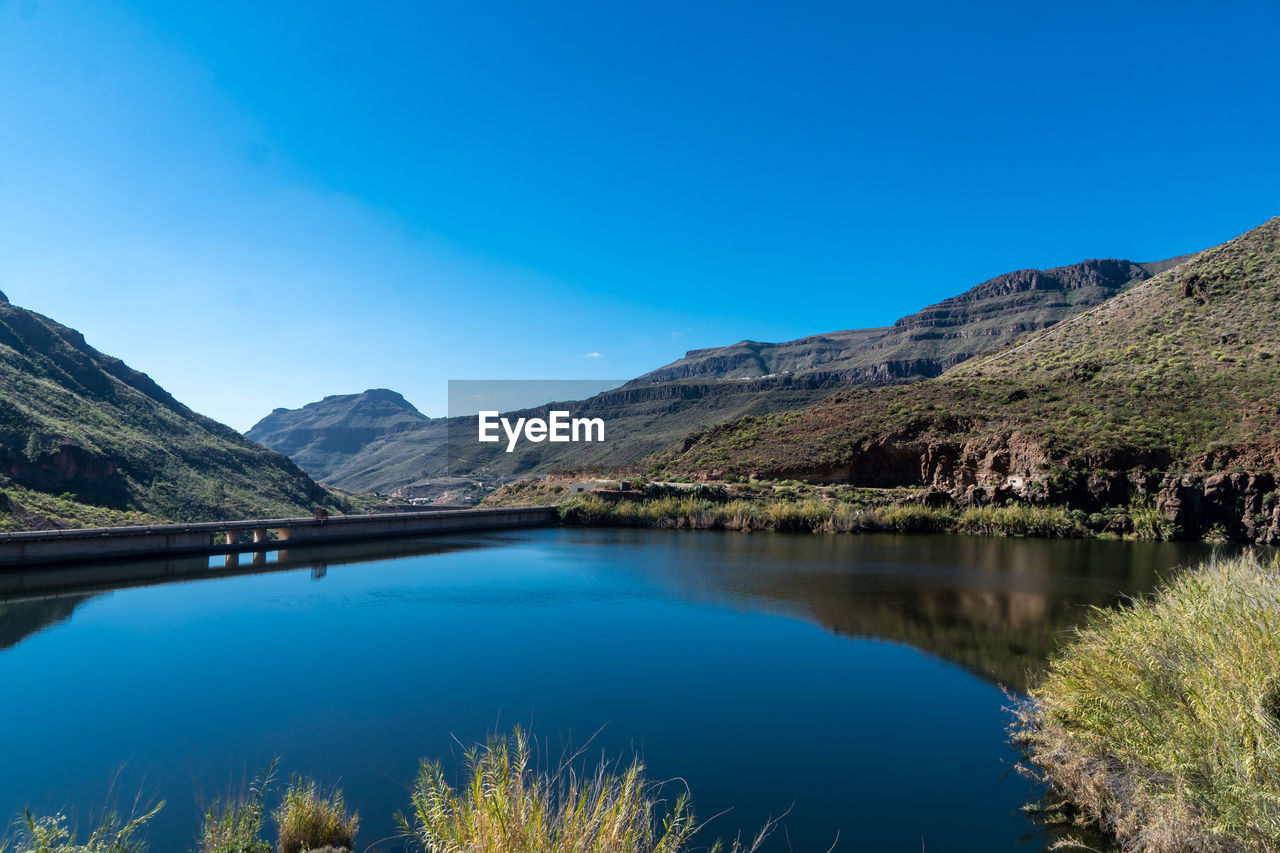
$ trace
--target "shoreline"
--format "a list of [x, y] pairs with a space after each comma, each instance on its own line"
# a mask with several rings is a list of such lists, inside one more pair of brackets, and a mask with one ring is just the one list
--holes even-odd
[[[674, 487], [666, 483], [615, 489], [600, 488], [568, 496], [543, 482], [508, 495], [526, 505], [555, 506], [562, 526], [663, 528], [785, 533], [934, 533], [1032, 537], [1053, 539], [1082, 538], [1225, 543], [1231, 541], [1219, 532], [1200, 538], [1187, 537], [1149, 502], [1138, 502], [1093, 513], [1060, 505], [1039, 505], [1011, 501], [1003, 505], [959, 507], [952, 502], [936, 501], [934, 493], [917, 490], [869, 490], [846, 487], [773, 487], [771, 493], [745, 493], [721, 486]], [[504, 506], [502, 494], [486, 506]]]

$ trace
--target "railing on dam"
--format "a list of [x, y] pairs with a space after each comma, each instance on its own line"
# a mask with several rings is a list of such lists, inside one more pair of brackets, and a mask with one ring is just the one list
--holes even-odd
[[440, 510], [388, 514], [274, 519], [17, 532], [0, 534], [0, 568], [25, 567], [41, 564], [188, 553], [217, 553], [288, 548], [294, 543], [311, 545], [331, 542], [547, 525], [556, 523], [558, 513], [554, 507], [521, 507], [515, 508]]

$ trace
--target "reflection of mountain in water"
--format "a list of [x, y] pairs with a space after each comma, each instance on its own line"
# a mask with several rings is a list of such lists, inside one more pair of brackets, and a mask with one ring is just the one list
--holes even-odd
[[[1052, 541], [949, 536], [824, 536], [694, 535], [675, 547], [704, 549], [704, 554], [685, 554], [654, 570], [665, 584], [685, 595], [731, 602], [745, 610], [762, 609], [808, 620], [836, 634], [900, 642], [966, 667], [977, 675], [1019, 691], [1026, 689], [1028, 675], [1041, 669], [1064, 635], [1087, 617], [1087, 606], [1109, 606], [1123, 597], [1148, 591], [1175, 566], [1204, 557], [1203, 546], [1086, 540]], [[674, 566], [698, 565], [697, 572], [677, 571]]]
[[[746, 611], [764, 610], [804, 619], [837, 634], [900, 642], [961, 665], [982, 677], [1021, 691], [1069, 629], [1082, 622], [1088, 605], [1107, 606], [1123, 596], [1148, 592], [1172, 567], [1201, 559], [1208, 553], [1204, 546], [1086, 540], [1053, 541], [950, 536], [721, 534], [631, 530], [561, 531], [586, 556], [594, 543], [646, 545], [644, 560], [606, 563], [612, 571], [625, 566], [687, 598], [725, 602]], [[387, 540], [239, 555], [234, 563], [209, 565], [209, 557], [105, 564], [0, 576], [0, 651], [64, 619], [95, 594], [123, 587], [309, 568], [318, 574], [328, 566], [504, 545], [506, 536], [490, 536]]]
[[29, 636], [67, 620], [77, 607], [95, 596], [89, 595], [77, 595], [66, 597], [12, 601], [0, 601], [0, 651], [15, 646]]

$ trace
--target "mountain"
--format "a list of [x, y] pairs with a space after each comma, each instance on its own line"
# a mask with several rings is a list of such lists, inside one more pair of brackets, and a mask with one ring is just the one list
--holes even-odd
[[247, 437], [286, 455], [315, 478], [358, 491], [386, 491], [444, 471], [446, 420], [427, 418], [399, 394], [387, 389], [370, 389], [358, 394], [333, 395], [295, 410], [278, 408], [247, 431]]
[[318, 503], [334, 500], [286, 457], [250, 441], [231, 428], [189, 410], [147, 376], [89, 346], [79, 332], [12, 304], [0, 293], [0, 490], [0, 529], [156, 520], [189, 520], [310, 514]]
[[1149, 500], [1187, 533], [1217, 528], [1232, 538], [1280, 542], [1280, 503], [1275, 499], [1280, 460], [1280, 261], [1280, 217], [1241, 236], [1160, 273], [1074, 317], [1018, 338], [1003, 350], [958, 365], [938, 378], [912, 385], [846, 391], [796, 413], [741, 420], [702, 431], [645, 464], [654, 471], [716, 477], [731, 473], [883, 486], [932, 485], [962, 502], [981, 503], [1016, 497], [1037, 502], [1057, 502], [1088, 509]]
[[[932, 377], [978, 354], [992, 352], [1022, 334], [1047, 327], [1099, 303], [1177, 263], [1182, 258], [1147, 264], [1121, 260], [1092, 260], [1047, 270], [1019, 270], [984, 282], [955, 297], [897, 321], [893, 327], [839, 331], [782, 343], [741, 342], [730, 346], [691, 351], [681, 359], [587, 400], [554, 405], [584, 417], [601, 417], [610, 425], [608, 444], [544, 444], [522, 454], [506, 454], [495, 446], [453, 454], [466, 465], [446, 472], [447, 421], [422, 417], [402, 398], [388, 391], [333, 397], [295, 411], [276, 409], [246, 435], [286, 454], [316, 478], [347, 489], [385, 491], [414, 486], [450, 473], [501, 479], [569, 468], [611, 467], [633, 463], [674, 443], [690, 432], [722, 421], [801, 408], [849, 386], [901, 383]], [[474, 418], [455, 426], [457, 435], [475, 435]], [[511, 414], [515, 416], [544, 416], [550, 405]], [[366, 400], [373, 393], [391, 397]]]
[[691, 351], [683, 358], [631, 381], [630, 386], [694, 379], [743, 379], [769, 376], [822, 374], [840, 384], [906, 381], [932, 377], [976, 355], [991, 351], [1016, 336], [1047, 327], [1101, 302], [1189, 257], [1185, 256], [1155, 263], [1138, 263], [1125, 260], [1093, 260], [1046, 270], [1021, 270], [1001, 275], [912, 315], [899, 319], [892, 327], [834, 332], [779, 344], [744, 341], [730, 346]]

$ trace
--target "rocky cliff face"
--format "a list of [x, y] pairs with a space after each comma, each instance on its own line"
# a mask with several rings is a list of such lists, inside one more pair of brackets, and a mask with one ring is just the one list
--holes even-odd
[[[1009, 501], [1061, 505], [1091, 513], [1141, 503], [1154, 505], [1173, 526], [1178, 537], [1199, 538], [1211, 534], [1236, 541], [1272, 545], [1280, 544], [1280, 448], [1246, 451], [1226, 450], [1200, 456], [1186, 473], [1167, 473], [1172, 460], [1166, 452], [1142, 452], [1095, 460], [1098, 467], [1086, 472], [1062, 468], [1043, 444], [1018, 429], [961, 440], [914, 439], [904, 434], [888, 436], [856, 448], [840, 464], [764, 466], [743, 472], [764, 479], [794, 479], [817, 483], [847, 483], [880, 488], [925, 486], [920, 500], [932, 504], [953, 504], [960, 507], [1002, 505]], [[716, 468], [703, 473], [702, 479], [715, 479], [727, 472]]]
[[111, 458], [90, 452], [73, 444], [66, 443], [48, 452], [34, 454], [34, 458], [29, 458], [26, 453], [10, 447], [0, 447], [0, 475], [29, 488], [55, 494], [69, 493], [90, 503], [122, 509], [129, 505], [128, 483]]

